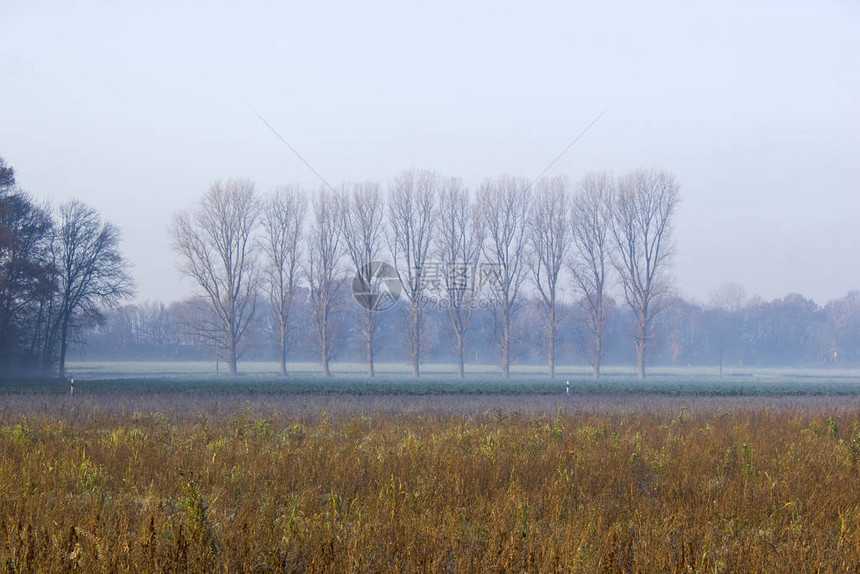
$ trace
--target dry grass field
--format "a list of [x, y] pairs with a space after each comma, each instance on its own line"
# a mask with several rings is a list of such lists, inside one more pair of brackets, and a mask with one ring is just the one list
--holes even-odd
[[626, 572], [853, 571], [860, 568], [860, 406], [856, 397], [681, 397], [626, 394], [570, 396], [321, 396], [284, 394], [246, 397], [188, 393], [105, 393], [97, 395], [6, 394], [0, 398], [0, 569], [11, 572], [356, 572], [522, 572]]

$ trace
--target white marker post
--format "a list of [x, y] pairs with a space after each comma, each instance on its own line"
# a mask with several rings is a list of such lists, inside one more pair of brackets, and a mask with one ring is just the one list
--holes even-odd
[[570, 390], [570, 382], [568, 379], [566, 382], [566, 392], [569, 396]]
[[72, 377], [69, 381], [70, 387], [70, 395], [73, 396], [74, 392], [74, 380]]

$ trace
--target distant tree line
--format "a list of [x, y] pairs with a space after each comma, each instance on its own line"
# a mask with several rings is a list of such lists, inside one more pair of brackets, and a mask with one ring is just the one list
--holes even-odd
[[[719, 295], [728, 288], [743, 291], [731, 284], [718, 289], [707, 303], [674, 298], [653, 325], [649, 351], [651, 364], [708, 367], [718, 374], [721, 364], [726, 367], [761, 366], [860, 366], [860, 290], [820, 305], [796, 293], [770, 301], [744, 296], [729, 303]], [[199, 319], [200, 302], [191, 299], [169, 303], [153, 302], [123, 305], [105, 312], [105, 321], [88, 329], [75, 348], [75, 357], [115, 360], [201, 360], [216, 362], [215, 343], [189, 326]], [[582, 298], [560, 303], [556, 345], [558, 365], [590, 364], [593, 340], [588, 321], [588, 303]], [[535, 327], [541, 324], [542, 304], [534, 293], [525, 299], [513, 325], [512, 357], [515, 364], [546, 365], [547, 331]], [[286, 338], [290, 361], [319, 362], [319, 350], [307, 288], [301, 285], [295, 292]], [[637, 355], [630, 339], [636, 320], [627, 306], [608, 299], [602, 354], [607, 365], [635, 365]], [[363, 308], [353, 301], [349, 284], [340, 296], [346, 304], [334, 319], [339, 335], [335, 343], [337, 361], [366, 364], [366, 345], [362, 334]], [[279, 361], [279, 325], [268, 302], [261, 298], [241, 348], [241, 357], [251, 360]], [[501, 355], [495, 340], [497, 320], [490, 309], [474, 309], [465, 338], [464, 366], [497, 362]], [[374, 345], [377, 361], [410, 362], [409, 342], [402, 336], [411, 319], [404, 309], [396, 308], [380, 313]], [[427, 362], [456, 364], [456, 337], [446, 310], [430, 309], [425, 316], [424, 357]]]
[[126, 263], [119, 252], [119, 229], [112, 224], [104, 221], [95, 210], [76, 200], [64, 203], [55, 208], [37, 202], [18, 186], [13, 168], [0, 157], [0, 378], [36, 373], [40, 374], [53, 373], [63, 376], [68, 347], [86, 328], [102, 321], [104, 311], [131, 295], [133, 287]]

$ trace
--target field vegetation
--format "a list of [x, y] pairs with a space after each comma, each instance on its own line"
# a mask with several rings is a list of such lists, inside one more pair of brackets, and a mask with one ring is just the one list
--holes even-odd
[[860, 404], [855, 397], [710, 397], [656, 394], [487, 394], [423, 396], [412, 394], [227, 394], [207, 392], [121, 392], [116, 387], [68, 396], [48, 393], [5, 393], [0, 404], [0, 563], [4, 571], [194, 571], [708, 571], [845, 571], [860, 568]]

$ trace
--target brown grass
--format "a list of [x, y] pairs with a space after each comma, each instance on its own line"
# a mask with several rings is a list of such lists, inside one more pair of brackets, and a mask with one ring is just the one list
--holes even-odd
[[642, 406], [631, 398], [625, 407], [587, 406], [554, 412], [550, 402], [518, 410], [514, 398], [481, 408], [418, 409], [314, 408], [306, 397], [288, 409], [261, 403], [233, 408], [146, 409], [148, 402], [99, 409], [98, 404], [32, 402], [32, 409], [8, 399], [0, 415], [0, 564], [5, 571], [142, 571], [146, 572], [273, 571], [642, 571], [844, 571], [860, 569], [860, 408], [777, 406], [691, 401], [683, 411], [673, 399]]

